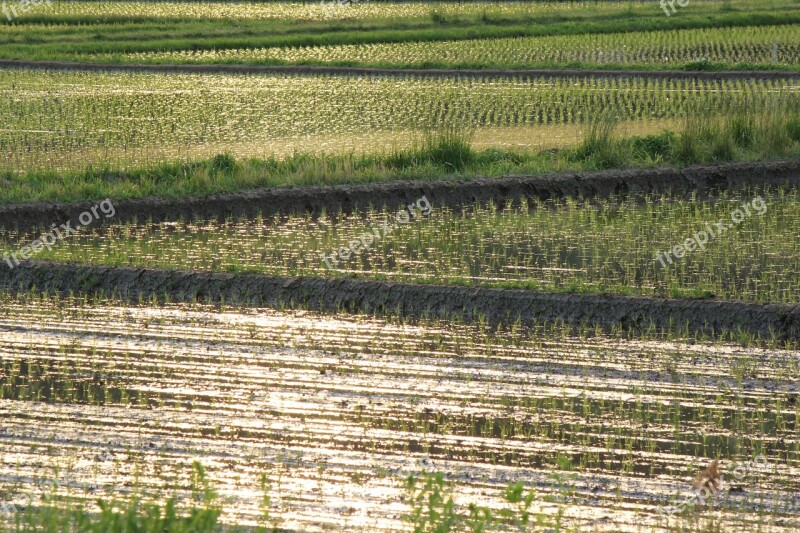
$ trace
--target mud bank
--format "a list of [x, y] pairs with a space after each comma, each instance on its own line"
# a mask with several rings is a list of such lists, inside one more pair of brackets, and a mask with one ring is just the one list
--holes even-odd
[[483, 69], [399, 69], [364, 67], [278, 65], [272, 66], [217, 64], [145, 64], [48, 61], [0, 60], [0, 68], [50, 69], [57, 70], [189, 73], [270, 74], [325, 75], [391, 77], [413, 76], [418, 77], [506, 78], [530, 77], [551, 78], [575, 77], [579, 78], [632, 77], [652, 79], [763, 79], [781, 79], [800, 78], [800, 71], [721, 71], [717, 72], [670, 70], [659, 71], [637, 70], [567, 69], [537, 69], [515, 70]]
[[[788, 186], [800, 186], [800, 158], [752, 163], [738, 163], [714, 166], [694, 166], [683, 169], [663, 168], [640, 170], [558, 173], [533, 176], [515, 176], [457, 181], [396, 181], [365, 184], [261, 189], [212, 196], [170, 199], [150, 198], [127, 200], [113, 200], [117, 215], [110, 219], [102, 219], [102, 223], [190, 220], [219, 220], [295, 214], [348, 213], [363, 211], [369, 208], [399, 208], [426, 196], [434, 208], [485, 205], [491, 202], [500, 207], [526, 199], [550, 200], [572, 198], [602, 198], [669, 194], [677, 198], [686, 198], [693, 194], [702, 199], [726, 190]], [[0, 227], [22, 231], [77, 220], [80, 214], [94, 206], [97, 202], [61, 203], [42, 202], [0, 205]]]
[[520, 290], [408, 284], [365, 280], [287, 277], [242, 274], [157, 270], [123, 267], [102, 267], [30, 261], [12, 270], [0, 263], [0, 289], [12, 292], [42, 291], [51, 293], [114, 296], [128, 302], [149, 301], [155, 298], [172, 302], [235, 303], [244, 305], [298, 308], [331, 312], [341, 311], [413, 317], [453, 318], [469, 322], [484, 318], [491, 324], [520, 322], [527, 325], [558, 322], [573, 325], [599, 326], [605, 330], [618, 327], [635, 334], [653, 328], [659, 331], [680, 330], [715, 335], [738, 331], [747, 332], [767, 338], [777, 337], [784, 340], [800, 339], [800, 305], [768, 304], [713, 300], [678, 300], [625, 296], [550, 294]]

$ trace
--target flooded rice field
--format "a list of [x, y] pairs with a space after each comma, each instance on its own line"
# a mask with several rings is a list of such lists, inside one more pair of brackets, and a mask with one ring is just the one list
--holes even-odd
[[[494, 330], [443, 322], [404, 323], [350, 315], [321, 315], [273, 310], [182, 306], [147, 307], [24, 296], [1, 298], [0, 315], [0, 504], [25, 506], [141, 496], [158, 502], [175, 495], [180, 506], [214, 496], [222, 508], [221, 522], [245, 530], [259, 525], [293, 530], [408, 530], [424, 518], [428, 497], [440, 490], [435, 473], [444, 473], [440, 491], [453, 496], [461, 530], [475, 530], [485, 509], [497, 516], [521, 516], [523, 504], [507, 492], [510, 483], [524, 482], [530, 530], [631, 531], [686, 527], [731, 531], [795, 530], [800, 526], [797, 383], [800, 352], [692, 343], [567, 336], [552, 328]], [[724, 479], [719, 493], [703, 503], [692, 490], [691, 480], [714, 459], [719, 459]], [[692, 502], [667, 520], [668, 510], [684, 500]], [[408, 475], [418, 481], [408, 490]]]
[[[720, 298], [787, 303], [800, 303], [800, 243], [795, 236], [800, 204], [796, 191], [771, 194], [745, 192], [727, 193], [713, 202], [695, 203], [671, 202], [658, 197], [640, 201], [532, 202], [519, 207], [452, 209], [440, 207], [422, 197], [404, 217], [393, 211], [373, 211], [363, 216], [329, 213], [319, 217], [304, 216], [242, 221], [112, 225], [96, 229], [86, 228], [48, 250], [43, 249], [35, 258], [88, 264], [192, 270], [258, 273], [293, 276], [355, 276], [409, 282], [429, 282], [576, 292], [606, 292], [652, 296], [715, 295]], [[718, 221], [725, 230], [708, 237], [702, 247], [679, 258], [663, 254]], [[35, 229], [22, 235], [10, 231], [0, 242], [14, 253], [20, 243], [30, 243], [44, 232]], [[733, 220], [744, 205], [748, 211], [741, 220]], [[350, 253], [354, 242], [360, 243], [356, 253]]]
[[[205, 3], [118, 1], [105, 1], [88, 4], [75, 2], [65, 3], [56, 3], [49, 7], [49, 12], [56, 16], [73, 16], [140, 17], [170, 19], [194, 18], [207, 19], [232, 19], [237, 20], [262, 19], [318, 20], [331, 18], [331, 14], [315, 3], [309, 2], [227, 3], [218, 5]], [[348, 5], [348, 18], [369, 19], [388, 17], [418, 18], [430, 16], [431, 7], [423, 3], [397, 2], [387, 2], [373, 3], [365, 2]], [[528, 14], [532, 16], [540, 16], [556, 13], [563, 15], [579, 15], [592, 4], [586, 0], [565, 5], [557, 3], [531, 4], [526, 3], [490, 4], [493, 11], [507, 15], [518, 14]], [[471, 14], [485, 6], [451, 2], [442, 2], [436, 5], [437, 10], [449, 14]], [[608, 9], [621, 13], [630, 3], [610, 2]], [[49, 27], [43, 26], [44, 32]]]
[[744, 102], [765, 102], [778, 94], [795, 95], [799, 88], [788, 80], [667, 80], [518, 77], [511, 79], [483, 79], [308, 75], [253, 75], [45, 71], [0, 69], [0, 162], [10, 170], [85, 170], [87, 161], [102, 161], [107, 166], [128, 168], [153, 165], [165, 161], [198, 159], [228, 152], [239, 158], [285, 157], [294, 153], [391, 153], [394, 148], [411, 146], [421, 138], [421, 133], [444, 126], [473, 131], [474, 146], [525, 149], [564, 147], [581, 139], [588, 119], [602, 112], [617, 113], [628, 134], [655, 133], [678, 122], [698, 109], [718, 109]]

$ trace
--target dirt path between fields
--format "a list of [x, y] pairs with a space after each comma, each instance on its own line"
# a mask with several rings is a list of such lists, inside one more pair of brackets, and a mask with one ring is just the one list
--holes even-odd
[[800, 339], [800, 305], [768, 304], [713, 300], [679, 300], [623, 296], [556, 294], [520, 290], [412, 284], [352, 279], [284, 277], [242, 273], [237, 274], [90, 266], [31, 261], [12, 269], [0, 263], [0, 289], [15, 292], [41, 291], [62, 294], [115, 296], [127, 302], [149, 301], [153, 298], [178, 302], [226, 303], [259, 306], [299, 308], [329, 312], [352, 312], [395, 316], [452, 318], [469, 322], [484, 318], [492, 324], [521, 322], [527, 325], [559, 322], [575, 326], [598, 326], [605, 330], [620, 328], [635, 335], [653, 327], [658, 331], [676, 330], [715, 335], [739, 330], [768, 338], [774, 333], [779, 339], [792, 340]]
[[581, 78], [632, 77], [655, 79], [755, 79], [766, 80], [800, 78], [800, 71], [721, 71], [717, 72], [669, 70], [664, 71], [583, 69], [541, 69], [519, 70], [481, 69], [409, 69], [362, 67], [283, 65], [182, 64], [145, 64], [50, 61], [0, 60], [0, 68], [52, 69], [58, 70], [191, 73], [268, 74], [286, 74], [400, 77], [404, 76], [425, 77], [500, 78], [516, 78], [520, 77], [551, 78], [577, 77]]
[[[349, 185], [257, 189], [234, 193], [176, 199], [150, 198], [126, 200], [112, 200], [117, 214], [111, 219], [100, 218], [105, 223], [190, 220], [217, 220], [251, 218], [260, 215], [266, 217], [296, 214], [345, 213], [362, 212], [369, 208], [399, 209], [425, 196], [434, 208], [455, 208], [493, 203], [499, 207], [529, 199], [546, 200], [577, 198], [641, 197], [645, 195], [669, 195], [676, 198], [687, 198], [694, 194], [700, 199], [714, 196], [722, 191], [749, 188], [761, 190], [767, 187], [800, 186], [800, 158], [765, 162], [688, 167], [684, 169], [662, 168], [639, 170], [556, 173], [532, 176], [515, 176], [457, 181], [396, 181]], [[95, 206], [95, 202], [59, 203], [40, 202], [0, 205], [0, 227], [22, 231], [78, 220], [79, 215]]]

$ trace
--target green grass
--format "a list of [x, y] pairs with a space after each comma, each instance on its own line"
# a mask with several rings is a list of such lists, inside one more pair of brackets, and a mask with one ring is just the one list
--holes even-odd
[[474, 166], [479, 158], [471, 146], [472, 132], [452, 126], [435, 130], [431, 129], [423, 133], [420, 139], [416, 139], [411, 149], [397, 150], [385, 159], [385, 167], [398, 171], [423, 167], [431, 167], [438, 168], [446, 172], [462, 172], [469, 166]]
[[[425, 131], [455, 129], [472, 131], [472, 146], [509, 151], [511, 145], [528, 152], [565, 147], [575, 143], [588, 121], [602, 113], [611, 113], [630, 134], [654, 133], [665, 127], [679, 128], [679, 120], [701, 112], [704, 116], [722, 114], [743, 105], [762, 110], [781, 94], [789, 107], [797, 98], [798, 88], [781, 80], [644, 80], [640, 78], [592, 79], [573, 77], [553, 79], [531, 76], [498, 80], [421, 78], [270, 75], [116, 73], [0, 70], [0, 167], [13, 187], [27, 187], [44, 197], [53, 193], [48, 185], [24, 174], [29, 171], [58, 175], [113, 170], [107, 181], [120, 181], [112, 175], [173, 161], [197, 161], [228, 152], [238, 159], [272, 159], [312, 152], [316, 156], [326, 153], [336, 157], [353, 152], [355, 157], [407, 149], [416, 136]], [[79, 181], [74, 194], [82, 194]]]
[[123, 505], [102, 501], [97, 502], [99, 513], [90, 513], [81, 508], [39, 507], [21, 515], [16, 526], [8, 529], [13, 532], [44, 531], [58, 531], [80, 533], [132, 533], [136, 532], [159, 533], [210, 533], [217, 530], [216, 525], [219, 510], [205, 509], [191, 509], [188, 516], [179, 516], [173, 499], [169, 499], [163, 505], [155, 504], [146, 504], [136, 501]]

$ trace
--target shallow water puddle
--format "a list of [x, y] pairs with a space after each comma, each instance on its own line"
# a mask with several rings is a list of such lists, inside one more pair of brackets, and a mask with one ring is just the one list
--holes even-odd
[[[177, 494], [185, 505], [192, 497], [190, 480], [193, 460], [203, 463], [222, 503], [224, 523], [252, 526], [265, 522], [298, 531], [408, 528], [403, 477], [438, 471], [453, 483], [457, 505], [475, 503], [497, 509], [508, 506], [501, 496], [509, 482], [523, 481], [538, 494], [531, 509], [547, 520], [586, 529], [621, 531], [668, 525], [656, 512], [674, 496], [690, 496], [690, 480], [715, 457], [720, 457], [728, 482], [712, 507], [689, 514], [688, 521], [713, 517], [726, 529], [793, 529], [800, 525], [800, 508], [794, 499], [798, 489], [797, 352], [682, 343], [570, 337], [553, 332], [522, 330], [496, 332], [446, 323], [404, 324], [357, 316], [176, 306], [158, 308], [76, 304], [53, 300], [26, 302], [5, 298], [0, 316], [0, 498], [10, 502], [40, 501], [57, 468], [57, 497], [88, 501], [137, 494], [160, 501]], [[770, 468], [734, 481], [733, 466], [764, 452]], [[269, 519], [264, 516], [264, 494], [269, 496]]]

